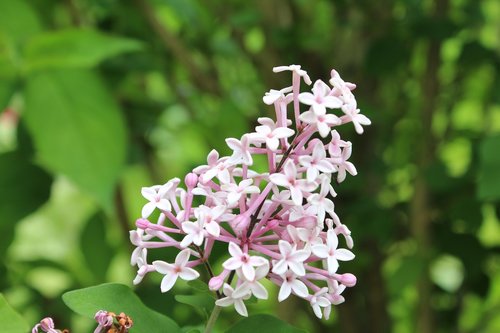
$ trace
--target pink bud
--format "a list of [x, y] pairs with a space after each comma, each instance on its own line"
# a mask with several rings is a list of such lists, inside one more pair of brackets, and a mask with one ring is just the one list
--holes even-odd
[[185, 178], [185, 183], [188, 189], [192, 189], [197, 186], [198, 180], [198, 176], [194, 173], [188, 173]]
[[210, 290], [214, 291], [215, 290], [219, 290], [222, 286], [224, 283], [224, 277], [220, 276], [215, 276], [210, 279], [208, 285]]
[[151, 223], [146, 219], [141, 218], [136, 220], [136, 224], [137, 228], [141, 229], [145, 230], [144, 229], [148, 228]]
[[348, 287], [352, 287], [356, 285], [357, 279], [353, 274], [349, 273], [344, 273], [346, 274], [341, 274], [339, 277], [339, 282]]
[[104, 327], [111, 326], [113, 322], [113, 318], [108, 312], [103, 310], [99, 310], [95, 315], [94, 317], [98, 324]]
[[231, 226], [235, 232], [237, 234], [241, 234], [246, 230], [249, 225], [250, 221], [250, 218], [245, 214], [241, 214], [237, 216], [231, 221], [230, 222]]
[[43, 319], [42, 319], [40, 323], [41, 328], [47, 331], [53, 329], [54, 329], [54, 323], [52, 319], [53, 318], [47, 317]]

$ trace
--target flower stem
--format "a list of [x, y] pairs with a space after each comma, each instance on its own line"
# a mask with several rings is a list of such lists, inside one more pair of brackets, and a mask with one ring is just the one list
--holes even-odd
[[213, 309], [211, 314], [208, 320], [207, 324], [205, 328], [204, 333], [208, 333], [212, 332], [213, 329], [216, 321], [221, 311], [222, 307], [215, 305], [214, 309]]

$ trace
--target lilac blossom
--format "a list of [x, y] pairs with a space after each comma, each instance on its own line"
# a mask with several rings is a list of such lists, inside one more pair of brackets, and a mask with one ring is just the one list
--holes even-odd
[[[298, 65], [274, 67], [273, 72], [292, 72], [292, 85], [283, 89], [268, 91], [263, 98], [264, 105], [273, 105], [277, 118], [260, 117], [254, 132], [243, 134], [240, 139], [228, 138], [229, 156], [222, 156], [214, 149], [208, 155], [206, 164], [197, 167], [185, 177], [185, 189], [176, 178], [160, 186], [143, 187], [142, 194], [148, 201], [136, 223], [137, 229], [130, 232], [130, 241], [137, 248], [132, 252], [131, 263], [139, 268], [134, 283], [138, 283], [148, 274], [160, 273], [164, 275], [160, 288], [163, 293], [173, 288], [178, 278], [189, 281], [200, 277], [198, 270], [206, 269], [209, 276], [208, 287], [217, 294], [216, 306], [233, 306], [240, 315], [248, 316], [245, 301], [252, 297], [266, 300], [269, 296], [264, 280], [270, 281], [279, 287], [278, 300], [283, 301], [292, 295], [308, 301], [317, 317], [329, 317], [332, 306], [344, 302], [342, 292], [356, 284], [356, 278], [338, 263], [354, 259], [352, 235], [347, 226], [342, 224], [335, 210], [338, 186], [350, 175], [355, 176], [358, 172], [350, 160], [353, 144], [341, 138], [338, 127], [351, 122], [359, 135], [371, 121], [359, 112], [353, 92], [354, 84], [344, 81], [335, 69], [331, 73], [330, 86], [321, 80], [316, 81], [310, 91], [301, 91], [301, 83], [312, 84], [306, 71]], [[168, 247], [179, 249], [173, 265], [160, 259], [148, 264], [148, 255], [156, 249]], [[217, 266], [211, 254], [215, 246], [226, 249], [227, 253]], [[258, 171], [252, 167], [256, 156], [267, 158], [267, 168]], [[157, 209], [161, 216], [155, 224], [147, 220]], [[347, 246], [339, 245], [339, 238]]]

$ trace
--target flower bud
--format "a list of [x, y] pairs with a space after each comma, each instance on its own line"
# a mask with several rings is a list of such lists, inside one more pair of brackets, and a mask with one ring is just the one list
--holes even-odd
[[339, 282], [346, 286], [347, 287], [352, 287], [356, 285], [357, 279], [353, 274], [349, 273], [344, 273], [346, 274], [341, 274], [339, 277]]
[[209, 288], [209, 289], [213, 291], [218, 290], [223, 286], [224, 282], [224, 278], [221, 276], [215, 276], [210, 279], [208, 284]]
[[198, 180], [198, 176], [194, 173], [188, 173], [186, 176], [184, 181], [188, 189], [188, 190], [192, 189], [197, 186]]
[[140, 218], [136, 220], [136, 224], [137, 228], [141, 229], [145, 230], [144, 229], [148, 228], [151, 223], [146, 219], [142, 218]]

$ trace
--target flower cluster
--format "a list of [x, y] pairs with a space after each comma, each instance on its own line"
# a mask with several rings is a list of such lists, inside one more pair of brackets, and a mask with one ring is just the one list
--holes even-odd
[[[331, 306], [344, 302], [342, 291], [357, 284], [355, 276], [349, 273], [339, 273], [339, 261], [353, 260], [351, 233], [336, 214], [333, 199], [337, 195], [332, 182], [339, 184], [345, 180], [347, 174], [356, 175], [356, 168], [349, 160], [352, 149], [351, 142], [342, 140], [335, 127], [351, 122], [358, 134], [363, 133], [363, 125], [370, 125], [370, 120], [360, 112], [353, 94], [354, 84], [343, 81], [336, 71], [332, 70], [329, 85], [320, 80], [315, 81], [311, 92], [300, 92], [301, 79], [308, 85], [312, 83], [307, 73], [297, 65], [275, 67], [273, 72], [292, 71], [292, 86], [279, 90], [271, 90], [262, 98], [265, 104], [274, 105], [276, 120], [259, 117], [255, 132], [244, 134], [240, 139], [229, 138], [225, 141], [233, 153], [229, 156], [221, 156], [213, 149], [208, 155], [207, 164], [197, 167], [185, 177], [185, 188], [180, 187], [180, 180], [175, 178], [162, 185], [142, 188], [142, 194], [149, 202], [142, 208], [142, 217], [136, 221], [137, 229], [130, 232], [130, 240], [136, 247], [131, 258], [131, 264], [139, 267], [133, 284], [138, 284], [147, 273], [156, 272], [162, 274], [161, 291], [166, 292], [173, 287], [178, 278], [189, 281], [198, 278], [199, 274], [194, 268], [204, 266], [210, 275], [209, 288], [217, 293], [219, 306], [234, 306], [239, 315], [248, 316], [244, 301], [253, 296], [259, 299], [268, 299], [268, 292], [261, 282], [265, 278], [279, 286], [279, 302], [293, 294], [308, 301], [317, 317], [330, 317]], [[148, 263], [148, 251], [164, 247], [176, 247], [179, 251], [173, 263], [158, 260]], [[226, 243], [229, 256], [215, 273], [210, 264], [210, 255], [216, 242]], [[267, 172], [259, 173], [251, 168], [256, 155], [267, 156]], [[148, 219], [157, 208], [160, 212], [158, 221], [153, 223]], [[339, 235], [344, 239], [349, 249], [339, 248]]]
[[[133, 324], [132, 319], [123, 312], [117, 315], [115, 313], [102, 310], [99, 310], [94, 317], [98, 325], [95, 329], [93, 333], [127, 333]], [[34, 326], [31, 333], [69, 333], [69, 330], [66, 329], [62, 330], [56, 329], [53, 319], [47, 316]]]

